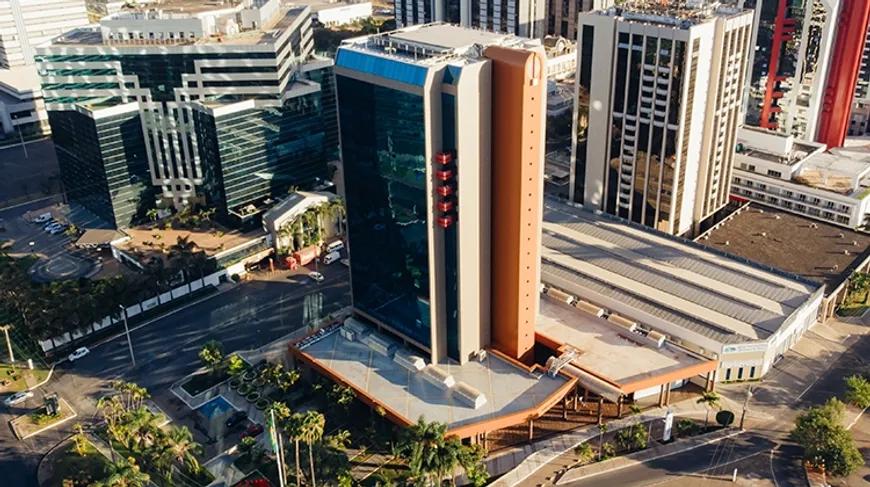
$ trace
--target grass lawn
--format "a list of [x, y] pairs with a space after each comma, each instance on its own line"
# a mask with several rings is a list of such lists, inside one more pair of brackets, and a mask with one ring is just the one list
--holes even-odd
[[[31, 385], [35, 385], [45, 380], [50, 370], [37, 368], [30, 370], [25, 366], [11, 366], [7, 364], [0, 364], [0, 394], [7, 393], [17, 392], [28, 388], [27, 381], [29, 378]], [[0, 353], [5, 353], [6, 349], [5, 341], [0, 334], [0, 345], [2, 345], [2, 349], [0, 349]], [[2, 385], [2, 381], [8, 381], [7, 385]]]
[[45, 421], [40, 421], [39, 417], [45, 414], [46, 410], [44, 406], [35, 409], [26, 414], [13, 419], [10, 423], [18, 435], [22, 438], [28, 437], [28, 436], [58, 423], [72, 419], [76, 417], [76, 412], [72, 409], [68, 403], [61, 398], [58, 403], [59, 407], [59, 412], [57, 416], [53, 417], [47, 417]]
[[79, 455], [74, 448], [74, 444], [70, 441], [70, 444], [59, 449], [52, 453], [50, 458], [51, 472], [51, 477], [45, 485], [50, 486], [61, 486], [64, 479], [80, 480], [91, 479], [82, 483], [86, 485], [92, 482], [102, 480], [104, 476], [105, 468], [111, 462], [96, 450], [91, 443], [85, 442], [84, 455]]
[[181, 385], [182, 390], [183, 389], [192, 396], [196, 396], [223, 381], [229, 378], [229, 374], [224, 370], [216, 372], [210, 370], [207, 372], [194, 375], [186, 382]]

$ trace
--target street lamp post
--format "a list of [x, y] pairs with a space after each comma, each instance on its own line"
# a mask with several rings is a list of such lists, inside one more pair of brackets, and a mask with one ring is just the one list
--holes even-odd
[[744, 401], [743, 408], [740, 421], [740, 429], [743, 430], [744, 428], [744, 423], [746, 415], [748, 409], [748, 405], [749, 401], [752, 396], [752, 387], [753, 386], [749, 385], [746, 390], [746, 395]]
[[30, 240], [29, 245], [31, 256], [35, 255], [34, 254], [34, 250], [35, 242]]
[[125, 328], [126, 338], [127, 336], [128, 346], [132, 363], [134, 368], [136, 367], [136, 363], [132, 345], [128, 324], [126, 308], [122, 305], [119, 305], [120, 310], [121, 308]]
[[8, 330], [13, 326], [11, 325], [4, 325], [0, 326], [0, 330], [4, 332], [8, 350], [10, 363], [12, 365], [15, 361], [12, 348]]

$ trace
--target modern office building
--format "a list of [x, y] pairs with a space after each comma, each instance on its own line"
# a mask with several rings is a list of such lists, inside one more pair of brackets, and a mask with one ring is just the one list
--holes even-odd
[[752, 12], [702, 4], [696, 7], [671, 7], [648, 4], [629, 4], [581, 15], [579, 36], [570, 189], [573, 201], [672, 234], [685, 234], [727, 203], [736, 132], [740, 124], [740, 101], [751, 42]]
[[870, 153], [865, 143], [849, 144], [845, 147], [828, 149], [824, 144], [818, 142], [798, 141], [793, 136], [752, 128], [744, 128], [738, 135], [738, 143], [732, 182], [732, 193], [738, 197], [841, 226], [853, 229], [866, 224], [870, 208]]
[[252, 221], [270, 199], [285, 194], [290, 186], [308, 187], [328, 176], [327, 161], [337, 159], [337, 128], [331, 59], [314, 58], [309, 8], [284, 8], [278, 0], [233, 2], [217, 6], [200, 0], [190, 0], [159, 4], [139, 3], [133, 8], [103, 19], [98, 27], [74, 30], [38, 49], [37, 55], [44, 95], [60, 163], [62, 180], [70, 202], [80, 203], [111, 224], [123, 228], [159, 199], [179, 207], [198, 197], [217, 210], [217, 217], [235, 225]]
[[56, 36], [68, 31], [89, 25], [88, 18], [84, 0], [0, 0], [0, 68], [10, 68], [33, 64], [36, 46], [46, 42]]
[[40, 85], [40, 78], [34, 65], [29, 65], [8, 69], [0, 69], [0, 130], [2, 138], [22, 138], [37, 135], [50, 133], [50, 127]]
[[547, 34], [545, 30], [546, 0], [421, 0], [417, 1], [407, 0], [394, 0], [396, 25], [402, 27], [442, 21], [467, 27], [481, 29], [493, 32], [513, 34], [520, 36], [534, 38], [542, 38]]
[[865, 38], [858, 78], [856, 81], [849, 126], [847, 135], [852, 136], [861, 136], [867, 134], [870, 127], [870, 45], [867, 41], [870, 36], [870, 26], [869, 24]]
[[602, 9], [612, 6], [614, 2], [611, 0], [548, 0], [547, 4], [546, 29], [546, 35], [557, 36], [561, 36], [576, 41], [578, 37], [578, 18], [580, 13]]

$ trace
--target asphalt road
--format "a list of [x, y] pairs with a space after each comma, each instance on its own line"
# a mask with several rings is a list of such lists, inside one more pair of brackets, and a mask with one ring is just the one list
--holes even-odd
[[[687, 485], [703, 471], [720, 469], [726, 465], [733, 467], [733, 462], [755, 455], [764, 454], [769, 457], [768, 466], [776, 486], [804, 486], [806, 482], [801, 466], [802, 450], [788, 439], [789, 432], [793, 426], [795, 417], [810, 406], [822, 404], [832, 396], [844, 397], [843, 378], [852, 374], [865, 372], [870, 352], [870, 335], [862, 335], [849, 350], [839, 357], [825, 373], [789, 408], [784, 409], [775, 420], [760, 425], [730, 440], [725, 440], [693, 450], [589, 478], [579, 480], [568, 485], [572, 487], [599, 486], [611, 486], [630, 487], [654, 485], [671, 481], [675, 482], [675, 477], [686, 478]], [[763, 389], [753, 397], [752, 407], [781, 406], [782, 397], [775, 394], [765, 394]], [[787, 361], [783, 361], [775, 367], [788, 367]]]
[[0, 207], [8, 200], [27, 196], [34, 197], [44, 194], [45, 189], [54, 192], [59, 192], [59, 183], [51, 179], [59, 175], [59, 167], [54, 146], [50, 138], [32, 142], [26, 144], [27, 156], [21, 146], [0, 148], [0, 171], [4, 175], [0, 183]]
[[[137, 364], [136, 369], [131, 366], [126, 340], [120, 337], [93, 348], [90, 355], [72, 364], [60, 363], [50, 383], [38, 390], [35, 398], [10, 410], [0, 405], [0, 420], [4, 425], [0, 430], [0, 487], [36, 487], [36, 468], [40, 459], [47, 451], [72, 433], [72, 426], [78, 421], [85, 423], [94, 421], [94, 404], [108, 389], [107, 381], [116, 378], [138, 383], [153, 392], [168, 388], [173, 383], [201, 366], [197, 354], [204, 341], [215, 339], [223, 343], [227, 352], [257, 348], [302, 327], [307, 319], [326, 315], [350, 303], [347, 269], [339, 264], [319, 267], [326, 279], [317, 285], [304, 274], [270, 280], [254, 280], [156, 321], [131, 333]], [[24, 441], [17, 441], [7, 423], [10, 419], [41, 403], [42, 394], [56, 392], [71, 403], [80, 416], [54, 430]]]

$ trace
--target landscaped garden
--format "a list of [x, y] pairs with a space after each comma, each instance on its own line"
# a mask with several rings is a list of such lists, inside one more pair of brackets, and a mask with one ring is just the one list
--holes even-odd
[[[5, 364], [0, 364], [0, 394], [11, 393], [24, 390], [43, 382], [48, 376], [49, 370], [41, 368], [35, 368], [31, 370], [24, 366]], [[0, 343], [4, 348], [0, 349], [0, 353], [5, 350], [5, 344], [1, 344], [4, 340], [0, 339]]]
[[197, 455], [202, 454], [202, 447], [193, 440], [193, 435], [186, 427], [160, 426], [164, 421], [163, 417], [152, 412], [143, 404], [150, 396], [147, 391], [135, 384], [122, 381], [112, 381], [112, 387], [117, 394], [101, 397], [97, 404], [98, 409], [105, 420], [105, 426], [96, 433], [109, 445], [117, 458], [132, 458], [151, 478], [155, 484], [165, 487], [180, 485], [195, 487], [208, 485], [214, 478], [206, 469], [202, 468]]
[[864, 314], [870, 305], [867, 300], [870, 300], [870, 273], [865, 273], [857, 272], [851, 276], [848, 287], [848, 293], [846, 297], [836, 310], [839, 316], [860, 316]]
[[[81, 433], [77, 433], [68, 446], [64, 446], [53, 453], [48, 457], [50, 475], [45, 484], [50, 486], [81, 487], [89, 486], [93, 483], [104, 479], [106, 475], [106, 470], [111, 464], [110, 460], [98, 452], [95, 448]], [[80, 432], [81, 425], [77, 425]]]
[[76, 413], [67, 402], [60, 399], [55, 395], [45, 397], [46, 401], [42, 406], [14, 419], [10, 421], [10, 424], [19, 438], [23, 439], [34, 435], [43, 430], [76, 417]]

